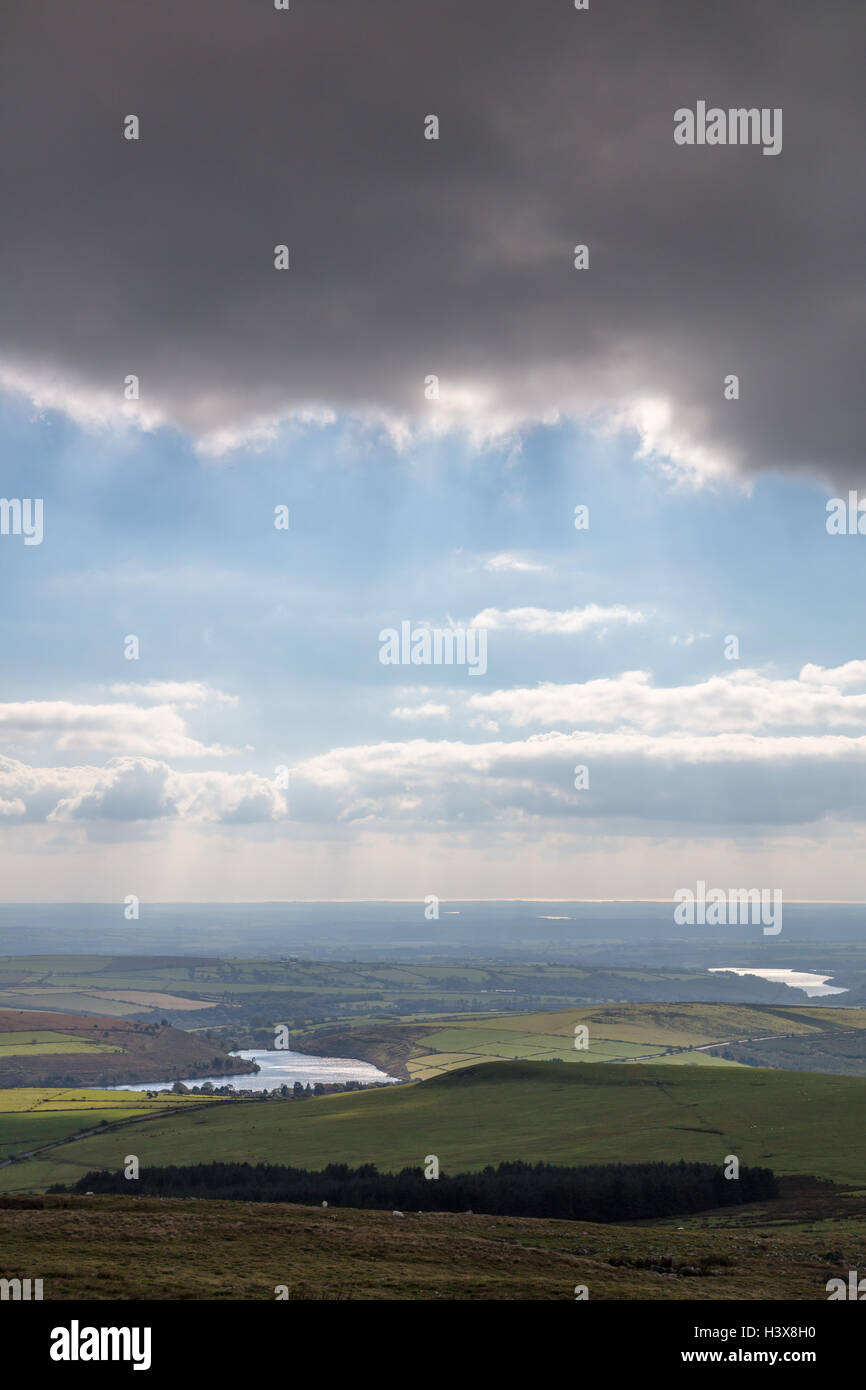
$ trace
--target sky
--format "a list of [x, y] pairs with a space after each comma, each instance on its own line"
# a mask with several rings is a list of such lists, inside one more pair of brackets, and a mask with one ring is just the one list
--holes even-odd
[[[0, 149], [9, 211], [0, 240], [0, 485], [4, 499], [41, 502], [38, 533], [1, 508], [0, 867], [3, 901], [239, 900], [342, 898], [666, 898], [694, 884], [780, 888], [788, 899], [862, 899], [866, 667], [861, 610], [865, 537], [828, 532], [828, 501], [856, 490], [862, 470], [862, 180], [850, 178], [859, 126], [852, 77], [863, 14], [847, 3], [701, 6], [643, 0], [578, 12], [563, 3], [293, 3], [288, 11], [228, 2], [131, 7], [88, 0], [76, 7], [12, 5], [1, 33]], [[674, 111], [700, 102], [783, 112], [781, 148], [675, 144]], [[424, 632], [456, 633], [472, 661], [383, 663], [404, 628], [424, 658]]]

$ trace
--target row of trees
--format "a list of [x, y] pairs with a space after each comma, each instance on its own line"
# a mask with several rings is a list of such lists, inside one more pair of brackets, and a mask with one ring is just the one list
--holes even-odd
[[[236, 1097], [245, 1101], [262, 1100], [303, 1100], [331, 1094], [380, 1088], [393, 1084], [389, 1082], [361, 1082], [355, 1081], [306, 1084], [296, 1081], [291, 1085], [284, 1083], [271, 1089], [253, 1090], [227, 1083], [217, 1086], [210, 1082], [189, 1086], [177, 1080], [170, 1089], [174, 1094]], [[148, 1097], [157, 1093], [147, 1092]]]
[[771, 1169], [740, 1167], [739, 1179], [726, 1179], [720, 1166], [682, 1161], [675, 1163], [597, 1165], [574, 1167], [516, 1162], [429, 1180], [422, 1168], [406, 1168], [396, 1174], [379, 1172], [373, 1163], [353, 1169], [343, 1164], [330, 1164], [321, 1172], [270, 1164], [224, 1163], [143, 1168], [137, 1180], [126, 1179], [122, 1172], [92, 1171], [83, 1176], [71, 1190], [58, 1185], [48, 1190], [237, 1200], [421, 1211], [457, 1211], [609, 1222], [683, 1215], [713, 1208], [775, 1198], [779, 1192]]

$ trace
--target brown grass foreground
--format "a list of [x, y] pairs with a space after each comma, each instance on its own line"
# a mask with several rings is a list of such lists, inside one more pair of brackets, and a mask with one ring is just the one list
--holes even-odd
[[[295, 1300], [574, 1300], [576, 1285], [587, 1285], [590, 1299], [704, 1300], [827, 1299], [826, 1280], [866, 1266], [866, 1239], [861, 1200], [849, 1197], [850, 1217], [839, 1219], [838, 1199], [826, 1213], [790, 1205], [741, 1209], [736, 1219], [712, 1215], [691, 1222], [627, 1227], [466, 1214], [408, 1214], [198, 1200], [57, 1196], [41, 1198], [3, 1198], [0, 1207], [0, 1277], [43, 1278], [45, 1299], [243, 1300], [274, 1299], [276, 1285], [286, 1285]], [[783, 1214], [793, 1227], [785, 1230], [778, 1221]]]

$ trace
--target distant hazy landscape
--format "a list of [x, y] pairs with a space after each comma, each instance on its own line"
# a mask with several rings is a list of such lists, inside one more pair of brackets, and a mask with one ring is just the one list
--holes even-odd
[[[305, 1297], [429, 1297], [571, 1297], [568, 1282], [592, 1282], [593, 1297], [706, 1298], [823, 1298], [831, 1267], [859, 1257], [866, 1187], [866, 959], [855, 932], [857, 908], [801, 905], [785, 941], [710, 940], [672, 928], [669, 904], [610, 904], [461, 904], [444, 923], [427, 923], [420, 904], [209, 905], [150, 908], [130, 933], [111, 908], [7, 908], [0, 910], [0, 1227], [14, 1268], [25, 1269], [42, 1241], [77, 1231], [53, 1297], [101, 1297], [90, 1241], [103, 1240], [106, 1265], [131, 1297], [272, 1297], [266, 1278], [245, 1279], [234, 1257], [273, 1262], [281, 1221], [295, 1232], [298, 1208], [277, 1203], [256, 1186], [284, 1164], [304, 1175], [304, 1192], [332, 1191], [336, 1172], [392, 1174], [395, 1195], [409, 1173], [490, 1174], [502, 1164], [576, 1165], [627, 1184], [642, 1164], [703, 1163], [720, 1175], [732, 1159], [775, 1176], [777, 1197], [617, 1226], [523, 1216], [504, 1179], [487, 1178], [513, 1215], [405, 1214], [321, 1207], [287, 1260]], [[214, 1223], [238, 1237], [226, 1248], [223, 1285], [160, 1245], [161, 1284], [119, 1272], [133, 1220], [138, 1240], [181, 1239], [187, 1252], [208, 1240]], [[233, 1203], [185, 1194], [192, 1176], [219, 1164], [246, 1175]], [[751, 970], [827, 977], [840, 992], [813, 996]], [[331, 1246], [338, 1232], [356, 1247], [359, 1273], [347, 1289]], [[366, 1262], [400, 1221], [409, 1223], [373, 1282]], [[455, 1272], [479, 1233], [487, 1244], [488, 1274]], [[100, 1173], [120, 1179], [107, 1195], [86, 1195]], [[146, 1184], [150, 1173], [159, 1175], [160, 1198]]]

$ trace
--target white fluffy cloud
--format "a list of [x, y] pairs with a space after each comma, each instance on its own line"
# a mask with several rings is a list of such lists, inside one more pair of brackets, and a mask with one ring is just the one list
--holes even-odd
[[853, 685], [866, 684], [866, 660], [852, 660], [836, 668], [825, 668], [812, 664], [807, 664], [802, 667], [798, 677], [799, 681], [805, 684], [840, 689]]
[[286, 816], [286, 799], [272, 781], [250, 772], [234, 773], [219, 771], [176, 772], [166, 762], [130, 756], [111, 759], [103, 767], [37, 768], [7, 757], [0, 757], [0, 809], [11, 818], [57, 822], [80, 820], [140, 821], [177, 818], [200, 822], [252, 822], [277, 820]]
[[58, 752], [87, 752], [92, 751], [182, 758], [217, 757], [226, 756], [234, 750], [221, 745], [205, 745], [189, 735], [184, 719], [174, 705], [156, 704], [144, 708], [128, 702], [93, 704], [68, 701], [33, 701], [0, 703], [0, 736], [7, 746], [23, 741], [40, 742]]
[[[6, 821], [187, 821], [206, 824], [292, 822], [299, 827], [414, 824], [420, 828], [528, 825], [553, 818], [632, 827], [625, 833], [644, 833], [654, 825], [803, 825], [826, 817], [866, 820], [866, 693], [851, 693], [847, 687], [866, 682], [866, 663], [850, 662], [834, 669], [805, 665], [796, 679], [776, 678], [748, 668], [717, 675], [691, 685], [657, 688], [645, 670], [573, 685], [543, 685], [467, 696], [451, 691], [436, 701], [429, 686], [406, 687], [392, 715], [401, 720], [469, 717], [488, 731], [481, 740], [418, 738], [341, 747], [304, 759], [292, 771], [289, 797], [256, 771], [176, 770], [167, 759], [130, 749], [99, 766], [41, 767], [0, 756], [0, 813]], [[58, 702], [48, 705], [0, 706], [0, 726], [27, 738], [48, 732], [63, 746], [84, 749], [147, 739], [177, 746], [186, 757], [192, 741], [199, 757], [209, 750], [189, 738], [173, 706], [73, 706]], [[173, 684], [173, 694], [202, 700], [201, 687]], [[589, 788], [576, 790], [573, 776], [578, 765], [589, 769]], [[518, 730], [532, 732], [502, 737], [496, 719]]]
[[471, 627], [502, 631], [507, 630], [543, 635], [575, 635], [596, 627], [603, 628], [612, 623], [631, 625], [646, 622], [646, 614], [623, 605], [603, 606], [591, 604], [581, 608], [559, 611], [535, 607], [525, 607], [503, 610], [492, 607], [482, 610], [471, 621]]
[[141, 704], [123, 698], [114, 703], [77, 703], [67, 700], [0, 704], [0, 733], [7, 747], [35, 745], [58, 754], [117, 754], [100, 766], [84, 762], [71, 766], [35, 766], [19, 758], [0, 755], [0, 813], [8, 822], [93, 820], [148, 821], [177, 818], [200, 822], [270, 821], [286, 816], [286, 800], [274, 783], [252, 772], [176, 771], [166, 759], [222, 758], [235, 751], [225, 746], [204, 744], [190, 735], [181, 711], [193, 709], [211, 701], [224, 708], [238, 704], [237, 698], [200, 682], [154, 681], [147, 683], [119, 683], [111, 687], [111, 694], [137, 697]]
[[36, 700], [0, 703], [0, 736], [8, 747], [19, 743], [38, 744], [58, 753], [102, 752], [108, 754], [173, 758], [225, 757], [237, 750], [218, 744], [206, 745], [189, 734], [183, 712], [193, 710], [210, 702], [226, 707], [235, 707], [239, 698], [198, 681], [115, 682], [108, 693], [119, 698], [114, 702], [78, 702], [70, 700]]
[[467, 697], [468, 708], [476, 715], [500, 719], [515, 727], [556, 725], [619, 727], [643, 731], [753, 731], [774, 727], [861, 727], [866, 721], [866, 694], [843, 694], [840, 687], [857, 682], [866, 683], [866, 662], [853, 662], [832, 670], [806, 665], [797, 679], [776, 679], [752, 669], [733, 670], [691, 685], [657, 688], [649, 671], [632, 671], [613, 677], [572, 684], [543, 683], [537, 686], [503, 690]]

